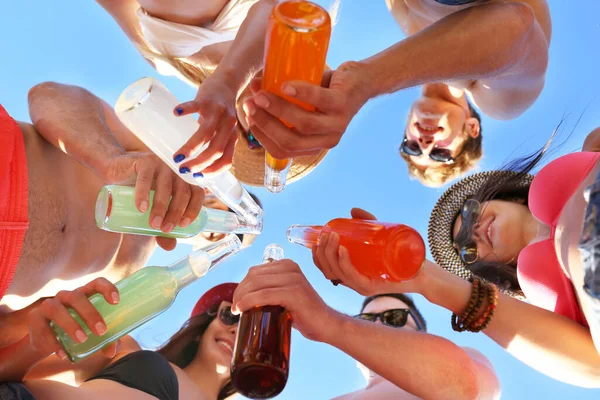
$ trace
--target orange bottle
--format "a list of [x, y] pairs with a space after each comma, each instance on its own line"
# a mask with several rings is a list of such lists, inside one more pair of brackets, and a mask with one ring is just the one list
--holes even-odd
[[300, 244], [310, 248], [317, 243], [321, 234], [335, 232], [340, 236], [340, 245], [347, 249], [352, 263], [362, 274], [371, 278], [397, 282], [411, 279], [418, 273], [425, 259], [425, 244], [420, 234], [412, 228], [406, 225], [367, 220], [338, 218], [330, 221], [324, 226], [310, 226], [292, 225], [287, 232], [288, 240], [293, 243]]
[[[257, 399], [267, 399], [277, 396], [285, 387], [289, 373], [289, 360], [290, 354], [292, 321], [288, 312], [280, 306], [265, 306], [251, 309], [242, 313], [238, 326], [231, 367], [231, 377], [233, 385], [239, 393], [248, 398]], [[265, 248], [263, 259], [263, 263], [275, 261], [283, 259], [283, 250], [280, 246], [272, 244]]]
[[[275, 6], [269, 20], [266, 37], [266, 46], [262, 84], [262, 88], [279, 96], [310, 111], [314, 111], [314, 107], [310, 105], [284, 95], [281, 90], [281, 86], [286, 82], [294, 80], [300, 80], [315, 84], [320, 84], [324, 73], [326, 57], [331, 33], [331, 20], [327, 11], [321, 7], [309, 1], [297, 0], [289, 0]], [[274, 158], [266, 152], [265, 161], [265, 188], [274, 193], [278, 193], [283, 190], [291, 161], [287, 159], [281, 160]], [[281, 121], [289, 127], [293, 127], [289, 123]]]

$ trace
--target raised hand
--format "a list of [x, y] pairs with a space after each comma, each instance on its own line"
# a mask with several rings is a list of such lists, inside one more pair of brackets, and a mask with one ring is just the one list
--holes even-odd
[[[246, 100], [243, 105], [251, 131], [265, 149], [276, 158], [291, 158], [315, 153], [322, 149], [331, 149], [338, 144], [354, 116], [369, 99], [368, 84], [364, 80], [360, 65], [353, 62], [348, 62], [341, 65], [337, 70], [326, 72], [321, 86], [315, 85], [300, 81], [294, 81], [283, 84], [282, 91], [288, 96], [316, 107], [316, 112], [308, 111], [274, 94], [260, 89], [260, 77], [250, 83], [254, 96]], [[295, 128], [289, 128], [280, 121], [284, 120]]]

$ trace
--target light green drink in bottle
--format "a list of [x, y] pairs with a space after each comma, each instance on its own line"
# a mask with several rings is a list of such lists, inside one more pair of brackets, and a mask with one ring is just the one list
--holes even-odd
[[95, 219], [98, 227], [107, 231], [131, 234], [167, 237], [172, 238], [187, 238], [195, 236], [199, 233], [205, 231], [219, 233], [252, 234], [259, 235], [262, 230], [262, 219], [255, 224], [249, 224], [232, 212], [202, 207], [198, 217], [185, 228], [177, 226], [168, 234], [150, 226], [149, 222], [150, 214], [153, 205], [154, 191], [150, 191], [150, 200], [148, 210], [144, 213], [139, 211], [135, 203], [133, 187], [116, 185], [103, 186], [98, 195], [95, 210]]
[[145, 267], [116, 283], [120, 298], [119, 303], [115, 305], [109, 304], [101, 294], [95, 294], [89, 298], [92, 304], [102, 316], [107, 328], [107, 333], [97, 337], [86, 325], [74, 310], [69, 309], [70, 314], [83, 329], [88, 338], [85, 342], [79, 343], [70, 338], [60, 327], [51, 322], [50, 325], [71, 361], [76, 362], [90, 355], [132, 331], [155, 317], [167, 309], [174, 301], [178, 293], [184, 288], [203, 276], [218, 265], [241, 249], [241, 243], [236, 235], [228, 235], [226, 238], [191, 254], [168, 267], [159, 267], [155, 266]]

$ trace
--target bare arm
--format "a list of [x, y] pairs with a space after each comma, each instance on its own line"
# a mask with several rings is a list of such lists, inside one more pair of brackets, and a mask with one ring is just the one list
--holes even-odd
[[[139, 211], [144, 212], [148, 211], [150, 190], [155, 188], [155, 194], [149, 220], [153, 227], [168, 232], [180, 223], [194, 221], [201, 209], [204, 193], [200, 187], [191, 186], [181, 179], [120, 122], [111, 107], [90, 92], [79, 87], [48, 82], [35, 86], [29, 93], [30, 116], [38, 132], [49, 142], [93, 171], [106, 183], [135, 185], [135, 201]], [[170, 251], [175, 245], [175, 240], [168, 238], [161, 238], [156, 242], [162, 247]]]
[[[397, 329], [340, 315], [335, 323], [328, 322], [324, 325], [335, 327], [323, 341], [346, 353], [374, 372], [406, 391], [420, 398], [469, 399], [478, 399], [482, 390], [482, 378], [491, 371], [482, 371], [485, 367], [474, 362], [463, 349], [443, 338], [433, 335], [405, 329]], [[369, 338], [369, 346], [364, 345], [365, 336]], [[341, 336], [338, 332], [345, 332]]]
[[[594, 346], [589, 330], [567, 318], [502, 294], [501, 293], [495, 314], [485, 333], [514, 356], [531, 367], [557, 380], [582, 387], [600, 388], [600, 356]], [[423, 295], [431, 302], [458, 314], [462, 312], [468, 302], [471, 291], [470, 283], [446, 271], [432, 263], [426, 262], [424, 270]]]
[[75, 364], [71, 363], [68, 359], [61, 359], [54, 354], [46, 357], [42, 355], [31, 345], [29, 334], [9, 347], [0, 348], [0, 382], [16, 382], [27, 380], [49, 378], [66, 372], [73, 373], [74, 383], [79, 384], [105, 368], [108, 364], [117, 360], [132, 352], [139, 350], [139, 346], [135, 340], [128, 336], [121, 339], [121, 344], [112, 358], [100, 351]]
[[99, 372], [108, 365], [133, 352], [141, 350], [139, 344], [130, 336], [125, 336], [119, 340], [119, 344], [113, 357], [100, 351], [89, 356], [83, 360], [74, 364], [67, 360], [63, 360], [55, 355], [51, 355], [39, 363], [28, 372], [23, 380], [43, 379], [55, 376], [64, 373], [68, 373], [72, 375], [74, 384], [79, 385]]
[[469, 8], [455, 13], [435, 23], [384, 51], [363, 61], [373, 84], [373, 91], [370, 97], [393, 92], [405, 88], [432, 82], [457, 82], [456, 86], [465, 88], [470, 91], [475, 102], [486, 114], [499, 119], [513, 118], [521, 114], [537, 97], [543, 87], [548, 58], [548, 39], [541, 28], [531, 7], [523, 3], [495, 3]]
[[117, 136], [110, 126], [117, 127], [120, 123], [112, 111], [107, 119], [108, 106], [100, 99], [88, 91], [79, 87], [50, 82], [46, 82], [35, 86], [29, 91], [29, 108], [32, 121], [38, 132], [49, 142], [87, 167], [101, 175], [107, 168], [107, 164], [109, 160], [124, 154], [126, 149], [144, 151], [143, 145], [131, 134], [125, 135], [124, 131], [116, 130], [121, 137]]
[[[394, 329], [378, 324], [353, 319], [338, 312], [327, 306], [312, 287], [298, 266], [290, 260], [283, 260], [251, 268], [234, 293], [233, 308], [234, 312], [244, 311], [256, 306], [280, 305], [290, 313], [294, 327], [309, 339], [327, 343], [341, 350], [402, 389], [422, 398], [441, 398], [474, 399], [478, 397], [482, 388], [483, 367], [479, 367], [464, 351], [447, 340], [436, 336], [404, 329]], [[368, 336], [368, 347], [364, 342]]]
[[265, 43], [265, 33], [269, 17], [274, 7], [280, 0], [260, 0], [250, 8], [247, 16], [241, 25], [236, 36], [229, 49], [221, 61], [215, 71], [215, 75], [224, 77], [237, 90], [241, 89], [253, 74], [253, 73], [262, 68], [263, 62]]

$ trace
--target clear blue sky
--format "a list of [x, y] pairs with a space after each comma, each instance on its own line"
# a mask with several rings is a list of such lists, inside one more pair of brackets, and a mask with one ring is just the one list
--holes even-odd
[[[259, 262], [265, 245], [274, 242], [283, 245], [287, 256], [299, 263], [317, 290], [330, 305], [349, 314], [357, 313], [362, 297], [346, 289], [332, 286], [313, 265], [309, 250], [287, 244], [285, 229], [293, 223], [318, 224], [348, 214], [351, 207], [358, 206], [371, 211], [381, 220], [401, 222], [416, 227], [425, 237], [429, 213], [443, 189], [430, 189], [408, 179], [406, 168], [397, 151], [409, 105], [419, 92], [415, 88], [369, 102], [353, 121], [342, 141], [312, 175], [290, 186], [281, 195], [272, 195], [261, 189], [254, 191], [262, 200], [266, 214], [264, 232], [252, 247], [183, 292], [169, 311], [140, 329], [136, 335], [143, 345], [154, 347], [169, 337], [186, 319], [194, 303], [205, 290], [220, 282], [241, 280], [249, 267]], [[136, 51], [109, 16], [93, 1], [74, 0], [55, 2], [25, 1], [4, 2], [0, 18], [0, 37], [4, 37], [0, 67], [0, 101], [15, 118], [28, 121], [26, 98], [29, 88], [40, 81], [51, 80], [83, 86], [113, 104], [128, 84], [143, 76], [158, 76]], [[554, 28], [546, 87], [536, 104], [520, 118], [510, 122], [499, 122], [483, 117], [484, 157], [480, 170], [492, 169], [508, 159], [535, 149], [542, 145], [565, 113], [570, 113], [564, 137], [570, 132], [577, 118], [589, 104], [581, 122], [567, 142], [555, 155], [579, 149], [587, 133], [600, 124], [600, 100], [593, 100], [600, 91], [598, 41], [600, 37], [600, 3], [595, 0], [568, 1], [552, 0], [550, 4]], [[499, 376], [505, 399], [598, 399], [600, 392], [573, 387], [545, 377], [516, 360], [483, 334], [456, 334], [450, 328], [450, 312], [429, 304], [417, 295], [417, 303], [427, 318], [431, 333], [446, 337], [458, 344], [477, 348], [491, 360]], [[294, 331], [291, 359], [291, 376], [281, 399], [326, 399], [360, 388], [364, 383], [354, 361], [339, 351], [326, 345], [310, 342]], [[328, 61], [334, 68], [343, 61], [362, 59], [404, 38], [381, 0], [344, 0], [339, 21], [333, 34]], [[157, 251], [149, 264], [165, 265], [186, 254], [190, 248], [182, 245], [172, 252]], [[183, 102], [194, 97], [194, 91], [175, 79], [159, 77]], [[320, 0], [320, 5], [329, 6], [330, 0]], [[395, 358], [403, 354], [389, 354]]]

